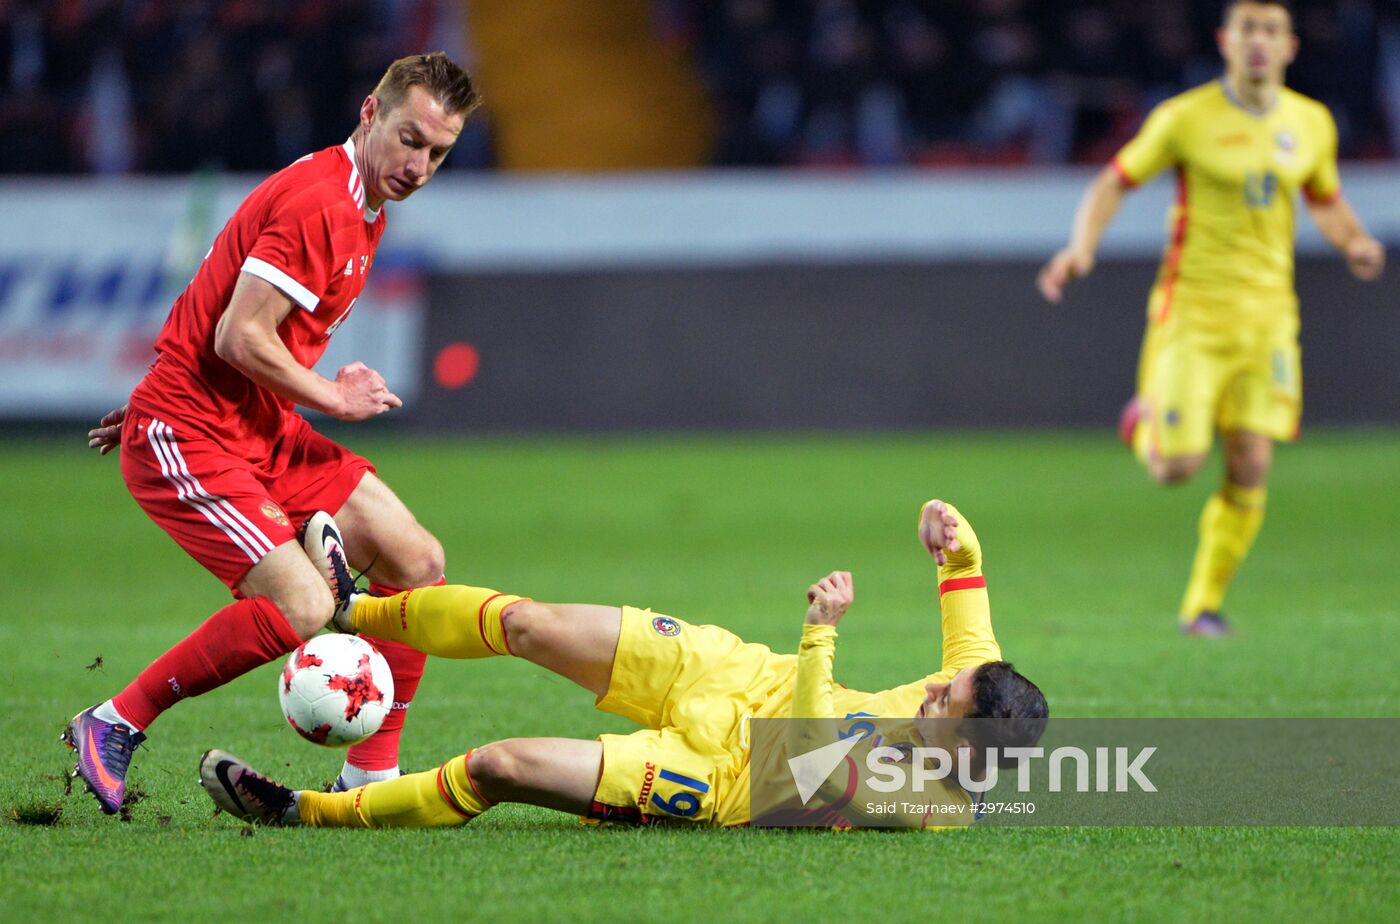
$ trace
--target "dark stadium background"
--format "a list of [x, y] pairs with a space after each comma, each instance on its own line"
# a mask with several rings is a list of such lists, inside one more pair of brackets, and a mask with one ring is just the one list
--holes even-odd
[[[1035, 268], [1064, 240], [1079, 189], [1160, 99], [1218, 74], [1216, 3], [1030, 2], [1023, 0], [612, 0], [601, 2], [237, 0], [0, 2], [0, 191], [12, 213], [0, 236], [0, 418], [87, 419], [119, 401], [148, 361], [144, 346], [238, 197], [258, 179], [309, 150], [344, 140], [362, 97], [392, 56], [443, 47], [473, 68], [486, 98], [433, 187], [392, 213], [372, 289], [326, 364], [363, 357], [415, 399], [393, 420], [438, 431], [816, 427], [815, 408], [835, 408], [826, 425], [848, 427], [1107, 425], [1127, 395], [1168, 192], [1165, 181], [1132, 198], [1105, 242], [1103, 270], [1052, 311], [1031, 287]], [[1400, 14], [1389, 7], [1348, 0], [1297, 4], [1302, 49], [1291, 83], [1329, 103], [1338, 120], [1347, 190], [1381, 239], [1400, 240]], [[1392, 284], [1355, 284], [1301, 218], [1308, 423], [1400, 420], [1400, 367], [1386, 352], [1400, 334]], [[837, 330], [821, 367], [795, 360], [789, 346]], [[957, 402], [933, 403], [933, 352], [957, 383]], [[594, 374], [623, 364], [623, 380]]]
[[[692, 166], [1048, 164], [1101, 162], [1128, 137], [1151, 104], [1219, 73], [1213, 34], [1219, 20], [1220, 0], [1035, 2], [1010, 0], [624, 0], [600, 3], [511, 4], [508, 0], [286, 0], [7, 0], [0, 8], [0, 135], [0, 171], [8, 173], [183, 173], [206, 166], [262, 173], [342, 138], [363, 92], [392, 57], [435, 46], [472, 61], [502, 54], [498, 32], [541, 25], [607, 40], [641, 29], [656, 45], [676, 54], [702, 83], [716, 114], [711, 144]], [[1338, 121], [1343, 157], [1378, 160], [1400, 153], [1400, 101], [1396, 94], [1399, 16], [1394, 6], [1362, 0], [1300, 0], [1294, 4], [1303, 52], [1290, 72], [1290, 85], [1329, 104]], [[456, 167], [511, 169], [491, 147], [491, 108], [451, 160]], [[589, 74], [582, 75], [573, 104], [586, 109]]]

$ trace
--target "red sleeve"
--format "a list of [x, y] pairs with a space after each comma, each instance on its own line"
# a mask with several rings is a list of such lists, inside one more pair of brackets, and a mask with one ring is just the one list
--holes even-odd
[[274, 201], [267, 219], [242, 266], [242, 270], [271, 283], [307, 311], [314, 311], [324, 295], [338, 267], [333, 244], [333, 205], [315, 186]]

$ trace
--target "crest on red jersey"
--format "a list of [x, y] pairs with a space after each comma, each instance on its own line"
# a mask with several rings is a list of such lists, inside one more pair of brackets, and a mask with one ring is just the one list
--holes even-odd
[[261, 512], [268, 518], [273, 521], [282, 526], [289, 526], [289, 520], [284, 511], [275, 503], [270, 501], [264, 501], [260, 508]]

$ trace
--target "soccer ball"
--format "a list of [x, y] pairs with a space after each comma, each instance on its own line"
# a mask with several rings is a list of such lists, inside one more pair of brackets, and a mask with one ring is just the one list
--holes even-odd
[[291, 727], [310, 742], [332, 747], [347, 746], [367, 738], [379, 729], [393, 704], [393, 680], [387, 661], [375, 648], [358, 636], [328, 634], [312, 638], [291, 653], [278, 680], [278, 695], [283, 713]]

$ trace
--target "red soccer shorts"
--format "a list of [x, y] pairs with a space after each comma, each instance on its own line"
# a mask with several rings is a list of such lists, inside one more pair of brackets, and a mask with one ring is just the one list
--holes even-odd
[[376, 471], [369, 461], [318, 433], [299, 415], [273, 446], [268, 458], [258, 466], [182, 422], [151, 416], [132, 406], [122, 424], [121, 471], [129, 491], [148, 516], [173, 538], [186, 552], [234, 591], [248, 571], [276, 546], [295, 539], [299, 525], [315, 510], [337, 513], [366, 473]]

